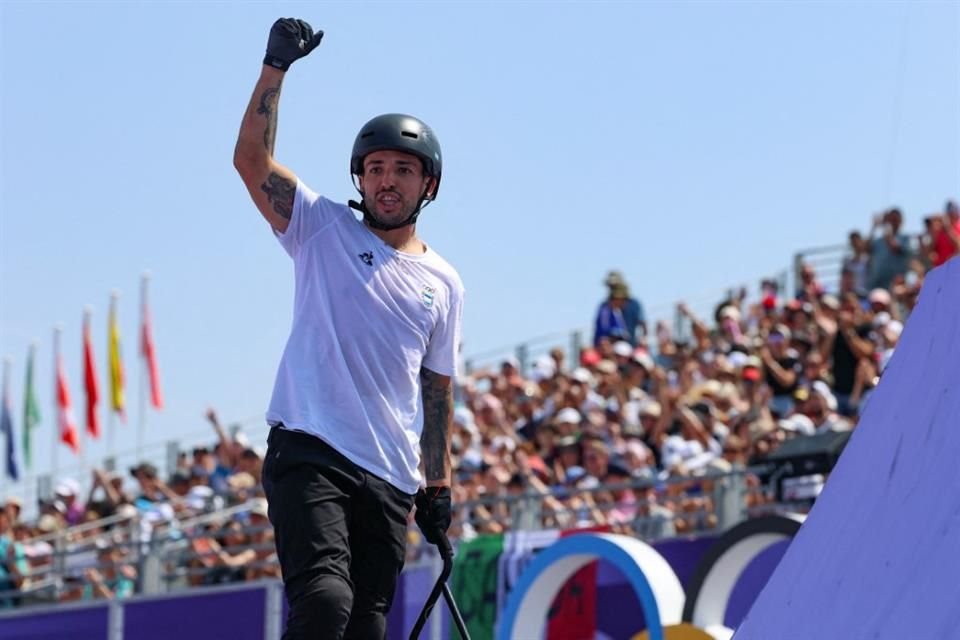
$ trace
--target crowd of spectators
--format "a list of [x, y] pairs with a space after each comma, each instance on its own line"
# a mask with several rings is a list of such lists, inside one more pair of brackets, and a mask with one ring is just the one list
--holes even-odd
[[[742, 289], [719, 302], [708, 317], [698, 317], [682, 302], [676, 308], [689, 330], [679, 335], [661, 319], [649, 333], [645, 314], [622, 273], [612, 270], [604, 280], [608, 295], [597, 308], [592, 345], [570, 359], [559, 348], [536, 360], [523, 372], [518, 361], [509, 357], [493, 369], [474, 371], [463, 380], [453, 442], [457, 473], [454, 502], [462, 506], [453, 533], [464, 536], [507, 530], [525, 516], [525, 525], [566, 527], [599, 524], [648, 538], [709, 528], [716, 523], [712, 491], [715, 476], [737, 469], [751, 469], [776, 451], [786, 439], [854, 429], [892, 355], [928, 271], [960, 252], [960, 220], [955, 202], [948, 202], [943, 212], [924, 218], [924, 232], [914, 238], [902, 232], [903, 214], [894, 208], [876, 216], [868, 234], [852, 231], [836, 286], [825, 287], [811, 263], [801, 266], [796, 292], [784, 292], [775, 280], [764, 280], [754, 301]], [[749, 507], [770, 499], [769, 493], [750, 492]], [[759, 478], [748, 473], [747, 482], [755, 486]]]
[[[708, 317], [700, 317], [682, 302], [676, 307], [685, 324], [682, 332], [660, 319], [651, 328], [623, 273], [611, 271], [603, 281], [608, 293], [596, 311], [592, 344], [571, 355], [557, 348], [526, 366], [509, 357], [492, 368], [469, 372], [458, 380], [452, 442], [456, 514], [450, 535], [462, 538], [517, 528], [602, 526], [648, 539], [714, 528], [713, 486], [719, 476], [760, 463], [788, 439], [854, 429], [895, 349], [928, 270], [960, 253], [960, 215], [951, 201], [943, 213], [924, 218], [924, 233], [912, 237], [902, 232], [902, 214], [894, 208], [876, 217], [868, 234], [852, 232], [836, 286], [825, 287], [812, 265], [802, 265], [796, 291], [784, 292], [775, 280], [764, 280], [755, 300], [742, 289], [719, 302]], [[86, 493], [75, 478], [61, 479], [33, 522], [23, 520], [21, 500], [10, 496], [0, 512], [0, 607], [19, 604], [18, 592], [40, 594], [44, 581], [57, 580], [54, 598], [64, 600], [124, 597], [136, 590], [141, 547], [160, 536], [181, 546], [164, 561], [167, 579], [193, 585], [277, 577], [278, 570], [261, 482], [262, 449], [238, 432], [229, 435], [212, 409], [206, 415], [217, 436], [214, 444], [182, 452], [165, 480], [155, 465], [145, 461], [123, 473], [94, 468]], [[771, 499], [767, 493], [750, 492], [750, 505]], [[58, 564], [58, 551], [71, 551], [68, 561]], [[756, 489], [757, 476], [745, 474]], [[419, 537], [411, 526], [412, 547]]]
[[154, 463], [144, 461], [127, 470], [128, 475], [94, 467], [86, 493], [75, 478], [64, 478], [55, 485], [52, 498], [40, 501], [38, 519], [29, 524], [20, 518], [22, 503], [15, 497], [9, 498], [0, 514], [0, 608], [20, 604], [18, 593], [29, 594], [26, 599], [71, 601], [131, 596], [138, 581], [138, 565], [143, 553], [159, 540], [169, 541], [172, 551], [164, 562], [164, 580], [192, 585], [210, 584], [280, 576], [261, 481], [263, 447], [254, 447], [241, 431], [229, 435], [212, 408], [206, 416], [217, 436], [213, 446], [198, 446], [178, 456], [175, 468], [165, 480]]

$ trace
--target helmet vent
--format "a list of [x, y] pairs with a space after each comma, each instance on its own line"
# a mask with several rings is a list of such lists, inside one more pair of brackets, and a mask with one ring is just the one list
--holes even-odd
[[419, 137], [417, 133], [406, 131], [401, 131], [401, 135], [405, 137], [413, 138], [414, 139], [418, 139]]

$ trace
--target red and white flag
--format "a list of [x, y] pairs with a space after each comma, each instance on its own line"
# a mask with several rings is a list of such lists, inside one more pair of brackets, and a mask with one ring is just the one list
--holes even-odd
[[71, 447], [75, 453], [79, 452], [80, 443], [76, 420], [73, 413], [65, 367], [58, 347], [56, 361], [56, 389], [58, 413], [58, 424], [61, 442]]
[[86, 395], [86, 427], [89, 434], [94, 438], [98, 438], [100, 434], [97, 406], [99, 399], [99, 390], [95, 367], [95, 360], [93, 352], [92, 335], [90, 324], [90, 310], [84, 314], [83, 335], [84, 367], [84, 383]]
[[154, 408], [159, 409], [163, 408], [163, 399], [160, 385], [158, 364], [152, 334], [152, 328], [146, 292], [148, 277], [145, 275], [142, 286], [142, 304], [141, 354], [144, 359], [147, 368], [149, 379], [151, 402]]

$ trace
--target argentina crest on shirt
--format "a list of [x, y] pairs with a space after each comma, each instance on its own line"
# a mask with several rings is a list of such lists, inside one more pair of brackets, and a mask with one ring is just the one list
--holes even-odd
[[421, 298], [423, 303], [426, 308], [432, 308], [434, 300], [435, 293], [436, 289], [427, 285], [424, 285], [421, 292]]

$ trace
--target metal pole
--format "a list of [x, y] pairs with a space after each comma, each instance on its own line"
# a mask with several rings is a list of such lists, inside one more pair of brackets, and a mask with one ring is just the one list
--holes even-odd
[[437, 546], [443, 561], [443, 568], [434, 586], [421, 611], [411, 632], [410, 640], [417, 640], [421, 631], [441, 594], [442, 594], [453, 618], [462, 640], [471, 640], [461, 614], [446, 582], [452, 570], [453, 564], [453, 552], [449, 541], [444, 534]]

